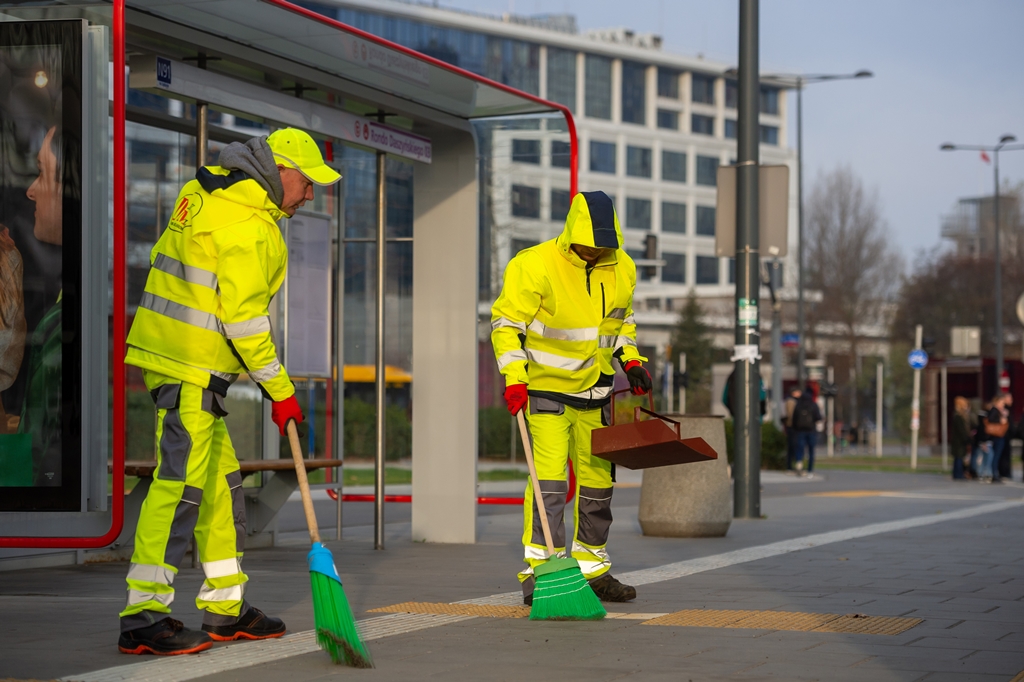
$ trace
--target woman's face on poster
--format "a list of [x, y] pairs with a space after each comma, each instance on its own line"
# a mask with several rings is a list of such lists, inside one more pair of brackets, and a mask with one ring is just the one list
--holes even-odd
[[29, 199], [35, 202], [35, 213], [34, 236], [43, 243], [62, 245], [62, 184], [59, 176], [58, 161], [52, 147], [56, 127], [49, 129], [37, 156], [39, 174], [26, 193]]

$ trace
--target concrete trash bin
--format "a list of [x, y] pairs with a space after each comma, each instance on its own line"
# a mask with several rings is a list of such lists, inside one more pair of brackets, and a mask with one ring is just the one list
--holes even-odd
[[638, 518], [644, 535], [660, 537], [720, 537], [726, 535], [732, 521], [732, 484], [728, 471], [724, 421], [722, 416], [668, 414], [664, 416], [681, 421], [681, 434], [683, 438], [702, 437], [718, 454], [718, 459], [707, 462], [684, 464], [644, 469], [642, 482]]

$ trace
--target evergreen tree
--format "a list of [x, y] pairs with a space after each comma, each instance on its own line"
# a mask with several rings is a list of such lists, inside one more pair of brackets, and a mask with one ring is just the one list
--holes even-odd
[[711, 408], [711, 366], [714, 361], [715, 351], [709, 326], [704, 320], [704, 310], [692, 289], [684, 307], [680, 312], [679, 320], [673, 332], [671, 341], [673, 362], [677, 361], [679, 353], [685, 353], [687, 357], [687, 372], [689, 379], [689, 386], [687, 392], [687, 413], [709, 413]]

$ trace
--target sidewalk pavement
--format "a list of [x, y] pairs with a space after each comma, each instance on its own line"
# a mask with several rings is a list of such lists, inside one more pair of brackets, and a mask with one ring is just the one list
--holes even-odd
[[[199, 656], [164, 658], [126, 656], [116, 653], [117, 613], [124, 601], [124, 562], [0, 573], [0, 676], [18, 679], [247, 681], [352, 679], [379, 680], [761, 680], [994, 680], [1024, 680], [1024, 549], [1019, 528], [1024, 520], [1024, 485], [952, 482], [932, 475], [829, 471], [809, 481], [780, 475], [765, 476], [761, 520], [735, 520], [726, 538], [674, 539], [643, 537], [636, 519], [639, 488], [617, 488], [610, 544], [614, 574], [639, 588], [636, 602], [608, 605], [613, 617], [600, 622], [532, 622], [525, 619], [368, 612], [404, 602], [447, 604], [454, 602], [513, 605], [521, 602], [515, 575], [520, 559], [521, 512], [511, 507], [480, 514], [476, 545], [436, 545], [409, 542], [409, 520], [389, 514], [385, 551], [372, 550], [372, 527], [357, 507], [345, 506], [344, 540], [329, 544], [378, 667], [370, 672], [334, 666], [312, 641], [313, 618], [305, 560], [308, 542], [297, 527], [280, 534], [281, 546], [247, 553], [244, 566], [250, 578], [247, 600], [288, 622], [290, 634], [279, 640], [222, 644]], [[201, 619], [191, 602], [202, 580], [201, 571], [185, 567], [178, 576], [175, 615], [196, 628]], [[853, 633], [857, 623], [878, 625], [877, 634]]]

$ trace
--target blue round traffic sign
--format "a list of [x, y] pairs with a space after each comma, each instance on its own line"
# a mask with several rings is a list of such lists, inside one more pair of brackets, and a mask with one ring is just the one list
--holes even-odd
[[913, 349], [908, 355], [908, 362], [911, 367], [916, 370], [922, 370], [927, 366], [929, 358], [927, 353], [921, 349]]

